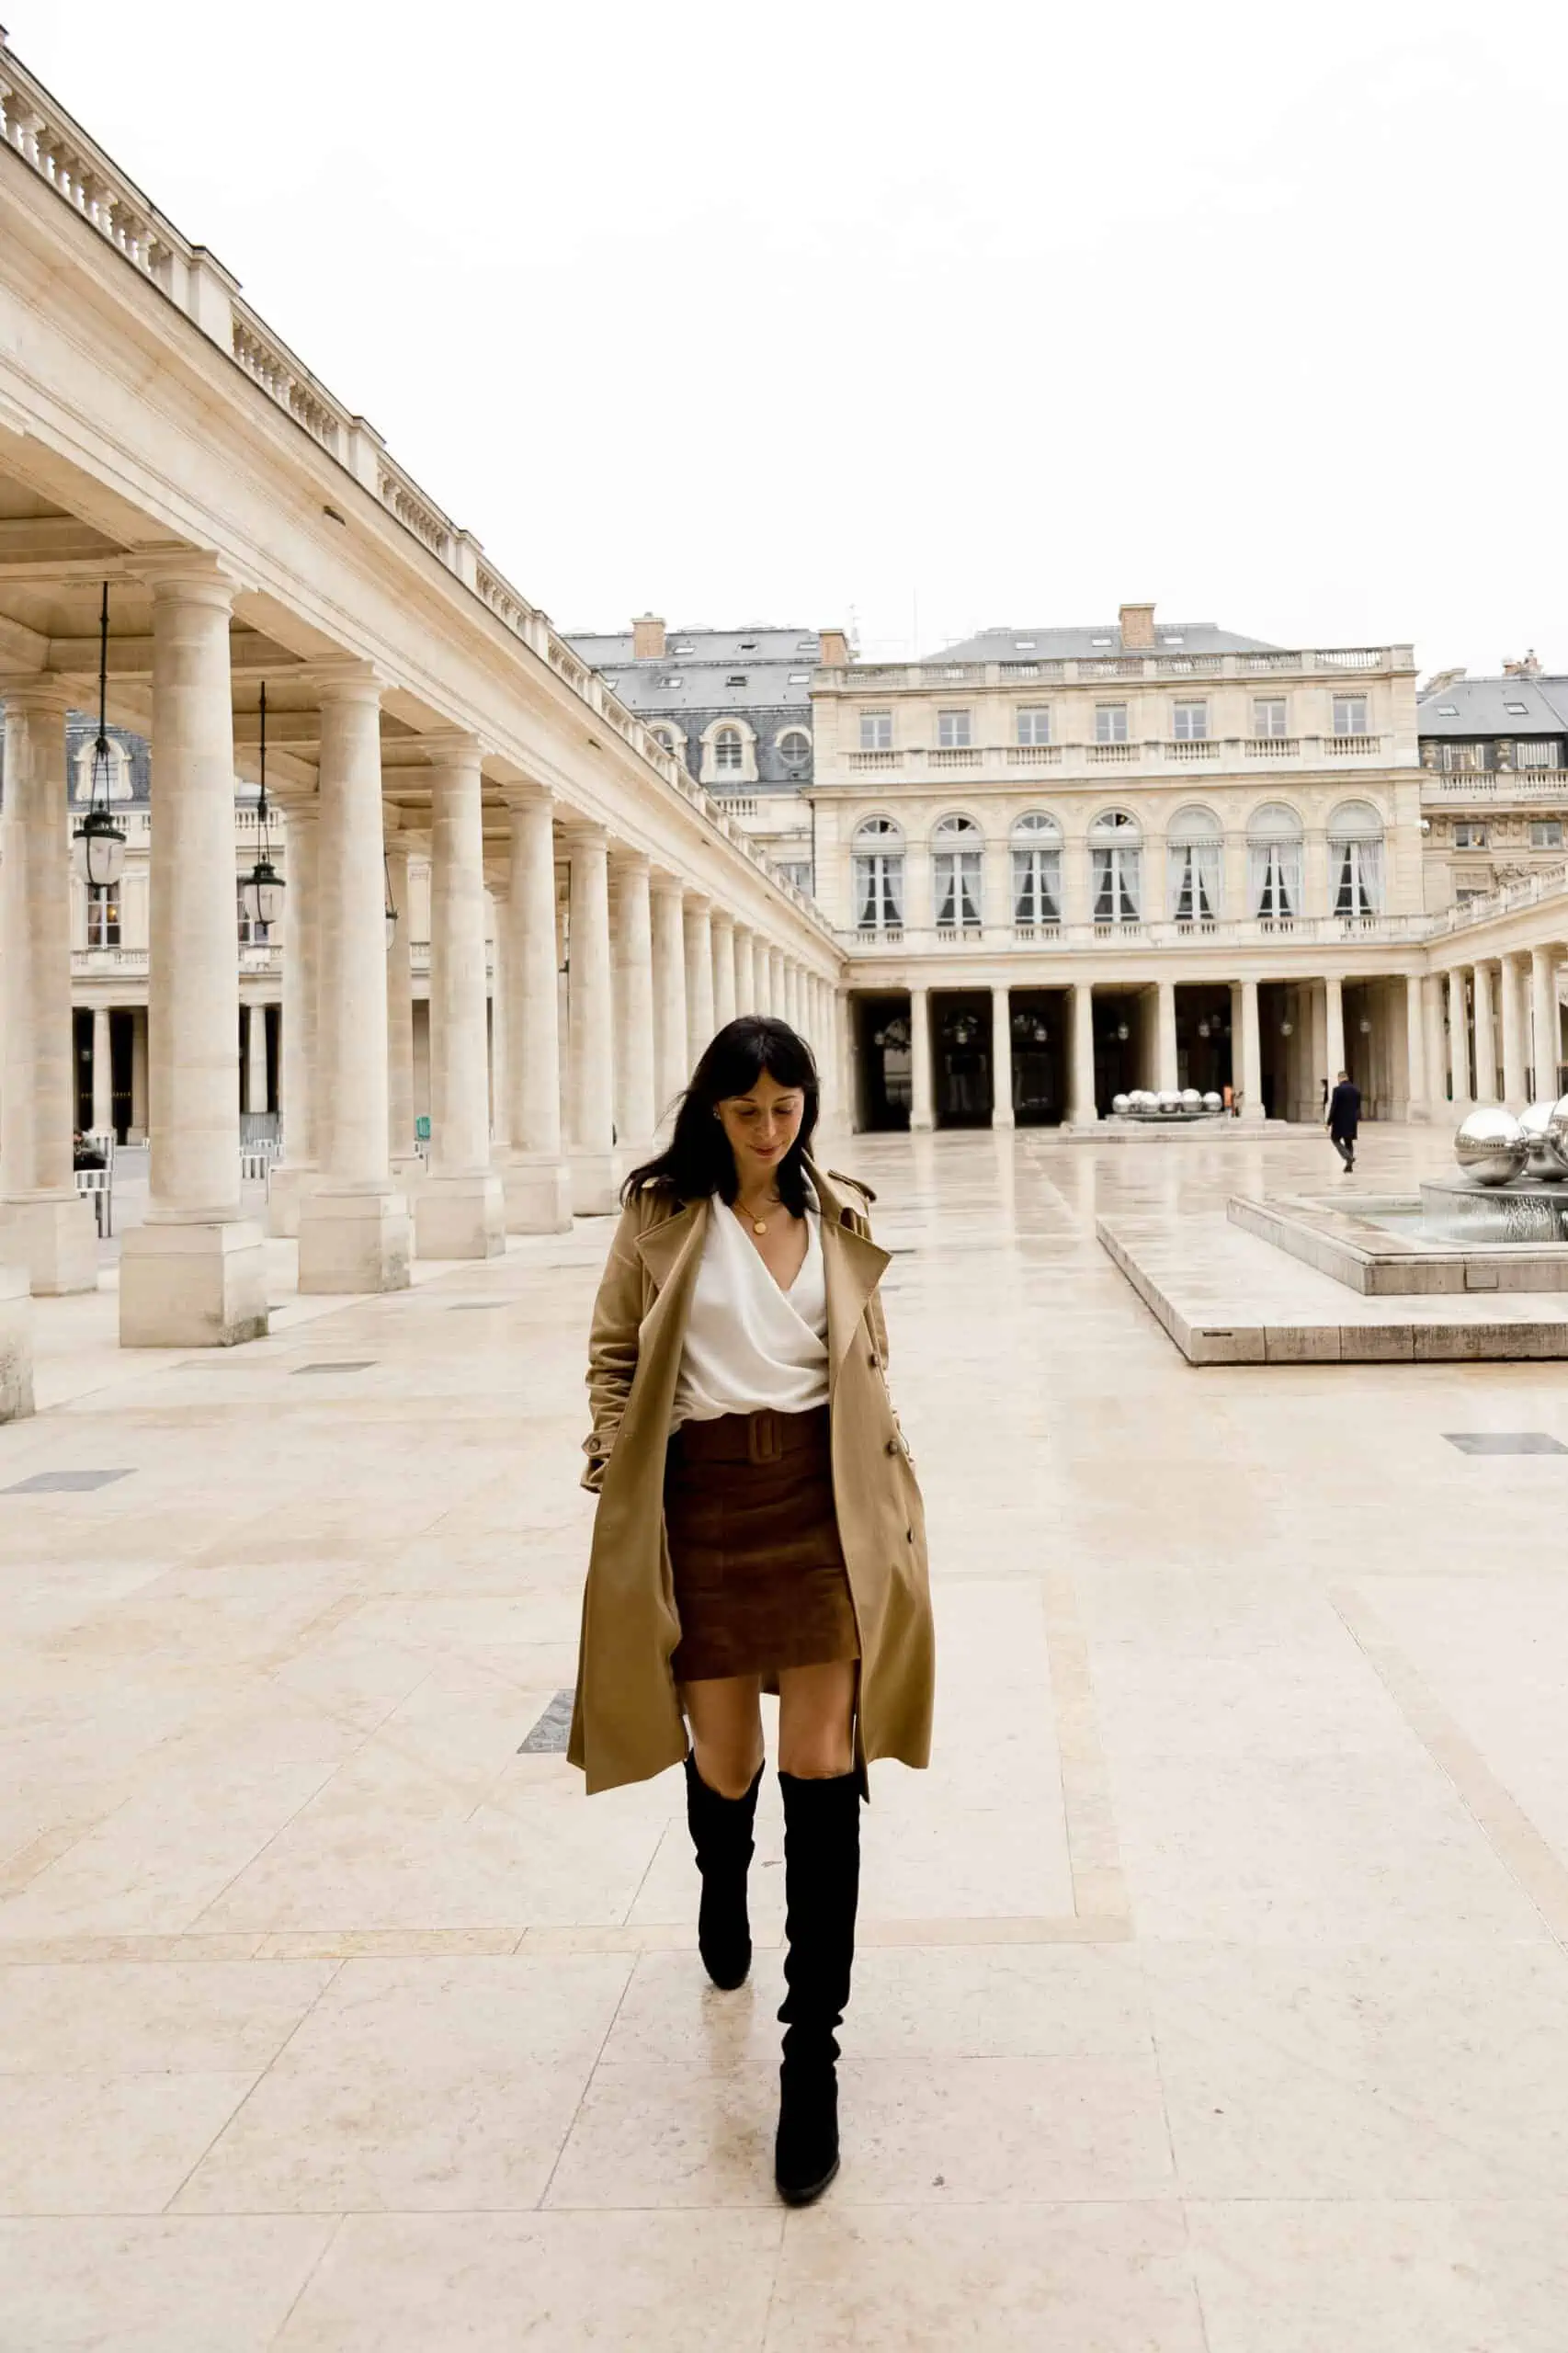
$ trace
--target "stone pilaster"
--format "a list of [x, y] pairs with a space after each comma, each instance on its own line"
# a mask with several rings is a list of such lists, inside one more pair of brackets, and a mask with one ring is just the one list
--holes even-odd
[[412, 1236], [406, 1196], [392, 1184], [389, 1154], [386, 960], [379, 686], [369, 675], [357, 674], [331, 680], [321, 690], [319, 890], [318, 1109], [324, 1114], [320, 1177], [301, 1202], [299, 1288], [303, 1292], [379, 1293], [408, 1285]]
[[150, 1182], [144, 1223], [124, 1234], [120, 1265], [119, 1334], [122, 1346], [232, 1346], [267, 1330], [266, 1246], [260, 1227], [239, 1211], [238, 968], [234, 917], [233, 753], [229, 637], [233, 586], [214, 566], [193, 558], [160, 565], [153, 574], [152, 787], [149, 981]]
[[509, 994], [507, 1025], [510, 1153], [503, 1172], [507, 1230], [519, 1233], [567, 1231], [572, 1222], [571, 1183], [562, 1141], [553, 800], [547, 790], [530, 784], [507, 789], [510, 826], [509, 885], [504, 911], [509, 932], [504, 971]]
[[97, 1290], [97, 1247], [94, 1210], [75, 1191], [72, 1162], [75, 1101], [71, 993], [69, 870], [65, 732], [66, 692], [59, 681], [5, 681], [5, 797], [0, 830], [0, 1259], [26, 1269], [32, 1293], [52, 1295]]
[[428, 1175], [415, 1189], [415, 1245], [420, 1257], [484, 1260], [505, 1250], [505, 1208], [502, 1183], [490, 1165], [489, 1069], [481, 753], [477, 740], [461, 736], [440, 745], [431, 758], [430, 1084], [431, 1087], [431, 1151]]

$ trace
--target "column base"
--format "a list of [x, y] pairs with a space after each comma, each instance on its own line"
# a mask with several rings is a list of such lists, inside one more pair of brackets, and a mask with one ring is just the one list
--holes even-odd
[[912, 1115], [909, 1127], [909, 1133], [930, 1133], [935, 1131], [935, 1118], [917, 1118]]
[[316, 1164], [285, 1163], [275, 1165], [270, 1174], [267, 1204], [267, 1232], [276, 1238], [295, 1238], [299, 1235], [301, 1205], [306, 1195], [321, 1182], [321, 1171]]
[[573, 1210], [571, 1174], [563, 1158], [548, 1154], [531, 1155], [519, 1154], [501, 1164], [498, 1173], [504, 1188], [506, 1231], [519, 1233], [567, 1232], [571, 1229]]
[[619, 1210], [617, 1154], [613, 1151], [599, 1153], [572, 1153], [568, 1154], [572, 1205], [575, 1215], [612, 1215]]
[[413, 1198], [415, 1248], [420, 1259], [486, 1259], [505, 1254], [506, 1206], [501, 1178], [492, 1173], [460, 1176], [435, 1176], [425, 1178]]
[[991, 1121], [992, 1131], [1006, 1131], [1014, 1130], [1017, 1124], [1016, 1116], [1013, 1110], [997, 1108], [994, 1108]]
[[91, 1200], [73, 1193], [67, 1196], [0, 1202], [0, 1254], [10, 1266], [25, 1268], [34, 1295], [55, 1296], [97, 1290], [98, 1279], [97, 1221]]
[[406, 1198], [402, 1193], [328, 1191], [324, 1178], [301, 1200], [299, 1223], [299, 1289], [301, 1293], [359, 1294], [397, 1290], [409, 1287], [412, 1233]]
[[247, 1219], [195, 1224], [146, 1224], [127, 1233], [122, 1245], [119, 1284], [119, 1340], [121, 1347], [229, 1347], [266, 1336], [268, 1329], [266, 1247], [260, 1225]]
[[17, 1266], [0, 1266], [0, 1423], [32, 1415], [35, 1409], [33, 1386], [32, 1319], [29, 1279], [26, 1269]]
[[1065, 1131], [1081, 1132], [1097, 1128], [1101, 1124], [1100, 1116], [1096, 1108], [1072, 1110], [1062, 1125]]

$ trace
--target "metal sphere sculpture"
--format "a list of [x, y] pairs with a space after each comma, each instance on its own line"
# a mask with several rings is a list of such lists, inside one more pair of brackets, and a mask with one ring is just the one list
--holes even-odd
[[1181, 1100], [1184, 1108], [1190, 1109], [1201, 1107], [1202, 1097], [1200, 1092], [1195, 1088], [1189, 1087], [1181, 1091]]
[[1131, 1098], [1126, 1094], [1119, 1093], [1113, 1096], [1111, 1108], [1113, 1115], [1119, 1116], [1125, 1115], [1131, 1107]]
[[1181, 1108], [1181, 1097], [1179, 1090], [1163, 1089], [1158, 1092], [1157, 1099], [1159, 1108], [1164, 1113]]
[[1215, 1090], [1202, 1094], [1202, 1106], [1205, 1110], [1218, 1111], [1223, 1108], [1221, 1095]]
[[[1485, 1108], [1470, 1112], [1460, 1124], [1454, 1140], [1455, 1157], [1463, 1173], [1482, 1185], [1501, 1185], [1518, 1177], [1524, 1167], [1528, 1145], [1517, 1118], [1501, 1108]], [[1568, 1101], [1558, 1108], [1564, 1113], [1564, 1139], [1568, 1142]]]
[[1568, 1097], [1563, 1097], [1555, 1103], [1549, 1113], [1545, 1133], [1547, 1153], [1557, 1164], [1553, 1174], [1559, 1176], [1568, 1175]]
[[1519, 1114], [1519, 1124], [1527, 1142], [1526, 1174], [1538, 1179], [1560, 1179], [1563, 1172], [1550, 1141], [1549, 1127], [1555, 1107], [1550, 1103], [1531, 1103]]

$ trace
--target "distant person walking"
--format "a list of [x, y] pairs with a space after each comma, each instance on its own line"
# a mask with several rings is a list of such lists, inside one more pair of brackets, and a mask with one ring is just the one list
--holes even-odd
[[1341, 1156], [1346, 1173], [1353, 1172], [1361, 1100], [1359, 1091], [1350, 1080], [1347, 1072], [1342, 1071], [1328, 1100], [1326, 1124], [1331, 1140]]

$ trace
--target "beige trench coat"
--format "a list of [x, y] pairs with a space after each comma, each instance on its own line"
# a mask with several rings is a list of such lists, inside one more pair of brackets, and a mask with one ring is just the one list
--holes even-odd
[[[568, 1756], [585, 1771], [589, 1793], [653, 1776], [682, 1759], [687, 1745], [669, 1663], [680, 1636], [662, 1506], [667, 1439], [688, 1313], [711, 1205], [645, 1192], [623, 1210], [593, 1313], [588, 1381], [593, 1418], [585, 1483], [599, 1495], [583, 1612], [578, 1674]], [[918, 1768], [928, 1762], [934, 1678], [934, 1646], [923, 1507], [915, 1472], [887, 1390], [885, 1328], [876, 1290], [889, 1256], [872, 1242], [858, 1188], [810, 1167], [818, 1196], [827, 1300], [832, 1469], [838, 1523], [861, 1645], [857, 1761], [892, 1756]]]

